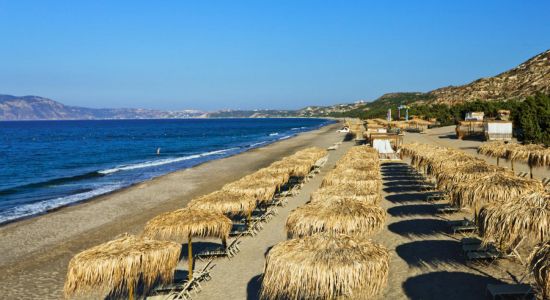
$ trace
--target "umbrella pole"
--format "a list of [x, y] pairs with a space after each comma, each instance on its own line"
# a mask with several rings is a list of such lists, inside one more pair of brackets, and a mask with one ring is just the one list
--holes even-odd
[[497, 156], [496, 161], [497, 166], [499, 166], [499, 161], [500, 157]]
[[129, 300], [133, 300], [134, 298], [134, 287], [135, 286], [131, 285], [129, 287]]
[[533, 167], [531, 163], [529, 163], [530, 177], [532, 180], [533, 178]]
[[189, 271], [188, 274], [188, 280], [191, 281], [193, 277], [193, 263], [192, 244], [192, 238], [190, 234], [188, 237], [188, 267]]
[[514, 171], [514, 164], [513, 160], [510, 161], [511, 165], [511, 170]]

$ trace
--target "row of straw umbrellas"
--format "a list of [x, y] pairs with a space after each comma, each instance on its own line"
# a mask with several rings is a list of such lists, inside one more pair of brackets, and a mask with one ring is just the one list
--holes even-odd
[[527, 163], [530, 170], [530, 178], [533, 178], [533, 168], [538, 167], [550, 167], [550, 149], [543, 145], [535, 144], [521, 144], [512, 142], [496, 141], [484, 143], [478, 147], [478, 153], [491, 157], [496, 158], [498, 167], [500, 163], [500, 159], [504, 159], [510, 162], [511, 169], [514, 170], [514, 162], [518, 161]]
[[306, 177], [316, 162], [327, 155], [327, 150], [315, 147], [310, 147], [299, 151], [236, 181], [225, 185], [219, 190], [190, 201], [187, 207], [159, 215], [147, 222], [141, 235], [124, 234], [113, 240], [81, 252], [74, 256], [69, 263], [64, 290], [66, 297], [94, 293], [133, 297], [138, 286], [145, 293], [157, 283], [168, 283], [172, 281], [175, 269], [179, 261], [182, 244], [188, 243], [189, 281], [193, 275], [193, 262], [192, 239], [197, 237], [202, 238], [221, 238], [223, 247], [227, 247], [227, 240], [234, 224], [232, 219], [240, 218], [249, 221], [252, 213], [258, 206], [266, 205], [284, 185], [288, 183], [291, 177], [301, 179]]
[[364, 124], [362, 120], [357, 118], [346, 118], [344, 122], [345, 126], [349, 128], [350, 130], [350, 134], [355, 137], [362, 137], [365, 130]]
[[550, 195], [545, 190], [541, 182], [533, 179], [515, 176], [511, 170], [489, 164], [484, 160], [458, 150], [430, 145], [413, 143], [402, 146], [402, 154], [411, 158], [411, 165], [434, 181], [438, 189], [445, 192], [451, 204], [457, 207], [471, 209], [474, 213], [474, 218], [484, 245], [491, 243], [504, 252], [510, 252], [516, 249], [520, 244], [531, 251], [528, 265], [534, 276], [543, 298], [550, 296], [550, 249], [549, 245], [550, 237]]
[[340, 159], [335, 166], [324, 178], [320, 189], [312, 194], [309, 202], [291, 212], [286, 223], [287, 240], [275, 245], [269, 252], [266, 259], [261, 292], [261, 299], [325, 299], [346, 298], [353, 299], [370, 298], [380, 293], [386, 285], [389, 271], [389, 251], [379, 244], [372, 242], [369, 238], [382, 229], [386, 220], [386, 211], [380, 207], [380, 196], [381, 180], [378, 153], [368, 146], [358, 146], [353, 148]]

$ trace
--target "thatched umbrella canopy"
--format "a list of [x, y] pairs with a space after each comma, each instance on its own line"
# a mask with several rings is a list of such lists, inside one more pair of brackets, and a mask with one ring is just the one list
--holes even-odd
[[192, 237], [213, 237], [220, 238], [224, 247], [232, 227], [232, 221], [224, 215], [218, 212], [188, 208], [184, 208], [159, 215], [146, 223], [143, 234], [145, 236], [162, 240], [169, 240], [179, 242], [188, 240], [189, 260], [189, 278], [192, 279], [193, 268]]
[[478, 153], [486, 156], [493, 157], [497, 159], [497, 165], [498, 167], [500, 158], [506, 158], [507, 156], [508, 150], [512, 150], [514, 148], [521, 147], [521, 145], [514, 143], [499, 141], [493, 141], [489, 142], [486, 142], [479, 146], [477, 150]]
[[460, 184], [462, 182], [467, 182], [478, 179], [485, 176], [498, 172], [505, 173], [509, 175], [513, 175], [513, 173], [504, 168], [499, 167], [491, 165], [484, 163], [479, 165], [476, 161], [471, 163], [463, 164], [454, 168], [447, 169], [436, 176], [438, 187], [441, 189], [449, 191], [456, 185]]
[[381, 180], [377, 179], [369, 180], [356, 180], [352, 178], [332, 178], [328, 181], [324, 179], [320, 187], [337, 186], [344, 186], [353, 190], [376, 191], [380, 190], [381, 186]]
[[534, 192], [541, 192], [544, 190], [541, 182], [529, 179], [512, 176], [501, 173], [495, 173], [478, 178], [475, 180], [464, 182], [453, 187], [451, 202], [455, 205], [461, 207], [469, 207], [473, 208], [477, 216], [477, 209], [490, 202], [504, 203], [523, 195]]
[[325, 201], [330, 201], [334, 199], [351, 200], [359, 201], [363, 202], [367, 204], [375, 205], [380, 203], [381, 197], [379, 191], [355, 191], [348, 189], [344, 186], [327, 186], [319, 189], [311, 194], [310, 202]]
[[221, 190], [243, 195], [247, 197], [252, 197], [260, 202], [265, 202], [271, 200], [274, 196], [277, 191], [278, 186], [272, 182], [268, 182], [259, 180], [239, 180], [234, 182], [224, 185]]
[[318, 201], [309, 203], [292, 211], [287, 220], [286, 227], [288, 237], [300, 237], [307, 236], [322, 232], [337, 233], [367, 237], [379, 231], [386, 221], [386, 214], [385, 210], [378, 206], [359, 201], [338, 199], [330, 201]]
[[522, 161], [527, 163], [529, 167], [530, 171], [530, 177], [533, 178], [532, 168], [537, 165], [533, 165], [532, 163], [537, 163], [537, 160], [530, 160], [532, 154], [540, 152], [544, 152], [547, 148], [542, 145], [533, 144], [524, 145], [519, 147], [514, 147], [507, 150], [506, 158], [512, 161]]
[[480, 210], [479, 216], [477, 223], [485, 243], [494, 241], [503, 249], [510, 249], [525, 238], [531, 238], [532, 241], [542, 242], [550, 239], [550, 195], [546, 193], [532, 193], [515, 198], [508, 202], [502, 203], [492, 203], [485, 206]]
[[366, 239], [340, 235], [319, 234], [302, 238], [288, 240], [280, 243], [273, 247], [267, 255], [261, 292], [261, 299], [334, 299], [342, 296], [352, 299], [371, 298], [380, 293], [387, 283], [390, 255], [389, 251], [382, 246]]
[[541, 299], [550, 299], [550, 241], [545, 241], [547, 242], [541, 244], [536, 247], [530, 256], [529, 261], [530, 261], [529, 265], [531, 270], [532, 270], [537, 284], [540, 289], [542, 295]]
[[531, 152], [529, 156], [529, 162], [528, 160], [529, 165], [533, 166], [534, 167], [550, 166], [550, 149], [546, 148], [544, 149], [536, 150]]
[[237, 193], [225, 191], [216, 191], [214, 192], [197, 198], [190, 201], [188, 205], [190, 208], [195, 209], [218, 212], [230, 216], [235, 216], [239, 215], [244, 216], [249, 216], [256, 207], [256, 199], [252, 197]]
[[152, 286], [158, 280], [164, 283], [172, 282], [174, 271], [179, 260], [181, 245], [172, 242], [152, 240], [130, 235], [126, 235], [117, 239], [91, 248], [75, 255], [69, 263], [67, 276], [64, 287], [66, 297], [87, 293], [96, 293], [120, 295], [126, 293], [132, 300], [135, 286], [141, 282], [146, 290]]

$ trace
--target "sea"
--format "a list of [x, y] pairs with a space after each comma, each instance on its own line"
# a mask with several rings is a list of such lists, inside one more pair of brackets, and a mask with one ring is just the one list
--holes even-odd
[[278, 119], [182, 119], [160, 120], [96, 120], [74, 121], [32, 121], [0, 122], [0, 224], [44, 213], [57, 208], [73, 204], [175, 171], [191, 167], [205, 162], [230, 156], [288, 138], [303, 132], [313, 130], [333, 122], [326, 119], [300, 118]]

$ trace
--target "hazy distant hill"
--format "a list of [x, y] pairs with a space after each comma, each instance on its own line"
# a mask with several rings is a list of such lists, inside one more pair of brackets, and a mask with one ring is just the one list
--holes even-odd
[[516, 67], [493, 77], [482, 78], [465, 85], [459, 86], [453, 86], [437, 89], [429, 93], [434, 97], [433, 102], [439, 103], [456, 104], [464, 101], [481, 100], [494, 100], [521, 99], [535, 94], [539, 92], [546, 94], [550, 94], [550, 49], [535, 56]]
[[[348, 110], [337, 112], [330, 112], [328, 115], [339, 117], [355, 117], [364, 116], [367, 111], [370, 116], [384, 116], [388, 108], [394, 109], [401, 104], [408, 105], [420, 104], [424, 103], [429, 104], [435, 103], [452, 105], [475, 100], [487, 101], [498, 100], [508, 100], [513, 99], [522, 100], [537, 93], [550, 94], [550, 49], [537, 55], [514, 68], [498, 75], [491, 77], [479, 79], [468, 84], [460, 86], [451, 86], [437, 89], [426, 93], [416, 92], [389, 93], [383, 95], [374, 101], [361, 105], [357, 105]], [[324, 109], [326, 111], [333, 111], [332, 106]]]
[[68, 106], [53, 100], [36, 96], [22, 96], [0, 95], [0, 120], [44, 120], [107, 119], [154, 119], [199, 117], [204, 116], [203, 112], [191, 110], [177, 111], [165, 111], [145, 109], [131, 109], [127, 108], [109, 109], [96, 109], [72, 106]]

